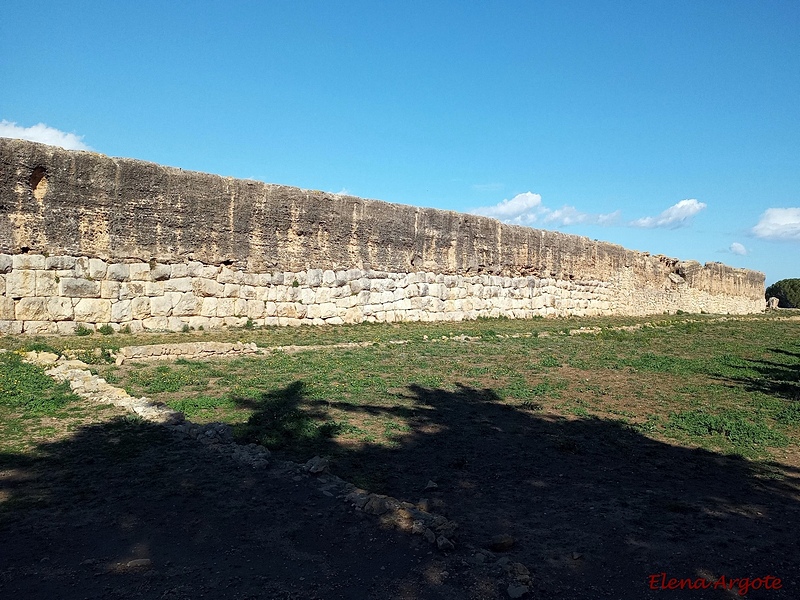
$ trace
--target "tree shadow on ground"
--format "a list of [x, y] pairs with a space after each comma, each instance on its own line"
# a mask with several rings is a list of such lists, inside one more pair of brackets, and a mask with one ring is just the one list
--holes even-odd
[[[397, 438], [395, 448], [370, 443], [355, 447], [321, 435], [314, 439], [316, 451], [332, 456], [334, 472], [348, 480], [364, 478], [374, 483], [373, 489], [407, 501], [432, 500], [442, 513], [459, 523], [457, 539], [460, 549], [487, 547], [495, 534], [510, 534], [517, 542], [508, 555], [532, 569], [536, 594], [554, 598], [643, 598], [660, 593], [648, 589], [648, 576], [662, 573], [679, 578], [781, 577], [784, 588], [778, 597], [795, 597], [800, 579], [796, 533], [800, 524], [800, 471], [773, 463], [761, 463], [656, 441], [623, 423], [599, 418], [564, 418], [504, 404], [493, 390], [462, 386], [449, 390], [409, 385], [407, 390], [410, 406], [330, 404], [302, 399], [302, 385], [297, 382], [285, 390], [264, 397], [272, 410], [276, 396], [288, 402], [283, 407], [296, 415], [306, 405], [325, 419], [325, 405], [357, 415], [380, 415], [405, 418], [412, 429]], [[260, 410], [256, 402], [251, 425], [275, 423], [267, 410]], [[672, 597], [698, 597], [699, 591], [686, 589], [670, 592]], [[751, 590], [749, 598], [776, 597], [777, 591]], [[425, 490], [429, 479], [439, 487]]]
[[[310, 599], [461, 598], [463, 594], [427, 584], [427, 570], [437, 570], [437, 557], [428, 555], [429, 548], [399, 533], [379, 531], [366, 515], [344, 509], [341, 500], [327, 497], [297, 474], [247, 468], [191, 439], [177, 437], [164, 428], [127, 416], [105, 423], [82, 427], [66, 440], [40, 443], [31, 454], [0, 453], [0, 598], [62, 600], [124, 598], [172, 600], [208, 597], [231, 599]], [[136, 560], [150, 560], [150, 565], [137, 565]]]
[[[413, 568], [433, 564], [428, 547], [415, 548], [403, 535], [373, 534], [376, 523], [291, 477], [272, 477], [242, 468], [197, 443], [173, 438], [163, 429], [129, 419], [83, 428], [67, 441], [40, 444], [36, 458], [0, 455], [6, 520], [2, 521], [5, 556], [0, 560], [0, 591], [4, 596], [57, 597], [195, 598], [206, 593], [231, 598], [484, 598], [503, 597], [500, 588], [471, 586], [477, 576], [460, 561], [501, 533], [516, 539], [507, 556], [532, 570], [534, 596], [565, 599], [661, 597], [648, 587], [648, 577], [664, 572], [668, 578], [781, 577], [783, 590], [753, 590], [748, 598], [796, 597], [800, 578], [796, 533], [800, 524], [800, 471], [783, 465], [758, 463], [656, 441], [619, 422], [597, 418], [566, 418], [503, 403], [493, 389], [439, 389], [410, 384], [405, 390], [407, 403], [359, 405], [308, 400], [301, 381], [251, 400], [238, 399], [255, 411], [237, 433], [242, 436], [270, 435], [287, 447], [307, 449], [334, 457], [333, 471], [346, 479], [367, 479], [375, 490], [415, 503], [424, 497], [440, 512], [459, 523], [456, 557], [447, 566], [454, 584], [450, 588]], [[376, 444], [348, 445], [338, 442], [331, 407], [358, 415], [402, 417], [410, 426], [390, 448]], [[125, 561], [148, 557], [159, 567], [142, 573]], [[696, 590], [669, 591], [674, 598], [709, 597]], [[430, 479], [439, 487], [425, 490]]]
[[756, 377], [745, 375], [732, 378], [724, 378], [736, 385], [741, 385], [749, 391], [759, 392], [792, 401], [800, 402], [800, 345], [795, 345], [797, 352], [779, 348], [771, 348], [766, 351], [774, 354], [773, 360], [753, 359], [746, 360], [745, 364], [737, 368], [746, 371], [754, 371], [758, 373]]

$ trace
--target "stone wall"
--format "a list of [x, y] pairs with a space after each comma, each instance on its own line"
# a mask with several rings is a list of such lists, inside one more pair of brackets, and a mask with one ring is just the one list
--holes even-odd
[[80, 323], [90, 327], [106, 323], [138, 329], [175, 329], [253, 323], [281, 325], [473, 319], [481, 315], [525, 318], [542, 315], [655, 314], [683, 310], [689, 312], [744, 313], [764, 311], [764, 274], [713, 263], [704, 265], [639, 252], [577, 236], [503, 224], [487, 218], [184, 171], [142, 162], [0, 138], [0, 332], [70, 332]]

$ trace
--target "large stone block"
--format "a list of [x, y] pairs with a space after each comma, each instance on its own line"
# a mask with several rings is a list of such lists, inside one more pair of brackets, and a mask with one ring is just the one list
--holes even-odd
[[14, 270], [6, 276], [6, 296], [13, 298], [31, 297], [36, 295], [36, 275], [35, 271], [29, 270], [18, 271]]
[[40, 270], [42, 271], [36, 271], [36, 295], [42, 297], [53, 296], [58, 295], [58, 286], [56, 274], [52, 271]]
[[25, 269], [36, 270], [45, 270], [45, 258], [43, 255], [33, 254], [17, 254], [12, 256], [12, 266], [14, 270], [21, 270]]
[[164, 282], [164, 292], [179, 292], [184, 293], [193, 291], [193, 282], [192, 278], [186, 277], [180, 278], [172, 278]]
[[174, 305], [172, 312], [173, 316], [195, 316], [200, 314], [201, 308], [203, 303], [203, 299], [196, 296], [192, 293], [183, 293]]
[[128, 280], [130, 276], [130, 265], [122, 263], [117, 263], [108, 265], [106, 277], [110, 280], [120, 282]]
[[76, 298], [99, 298], [100, 294], [100, 282], [81, 278], [61, 278], [59, 282], [59, 295], [62, 296]]
[[88, 274], [91, 279], [98, 280], [103, 280], [106, 276], [108, 266], [106, 262], [100, 259], [94, 258], [90, 258], [88, 262]]
[[107, 323], [111, 321], [111, 301], [106, 299], [82, 298], [74, 305], [74, 317], [76, 321], [92, 323]]
[[193, 288], [195, 296], [206, 297], [220, 297], [224, 295], [225, 286], [211, 279], [198, 277], [193, 280]]
[[15, 319], [22, 321], [43, 321], [48, 320], [49, 316], [47, 309], [47, 298], [39, 297], [24, 297], [17, 301], [16, 306]]
[[152, 300], [148, 297], [137, 297], [130, 300], [131, 318], [134, 320], [141, 320], [152, 316], [150, 305]]
[[116, 323], [129, 321], [133, 319], [132, 302], [131, 300], [120, 300], [112, 304], [111, 315], [111, 321]]
[[170, 316], [173, 306], [172, 299], [168, 296], [156, 296], [150, 298], [150, 306], [151, 314], [155, 317], [165, 317]]
[[141, 281], [132, 281], [128, 282], [124, 282], [120, 283], [119, 299], [130, 299], [139, 298], [146, 296], [145, 289], [145, 282]]
[[49, 270], [73, 270], [77, 260], [74, 256], [61, 255], [59, 256], [50, 256], [45, 258], [45, 268]]
[[12, 270], [13, 266], [13, 259], [11, 255], [5, 254], [0, 254], [0, 274], [8, 273]]
[[100, 288], [100, 297], [108, 299], [118, 299], [120, 295], [120, 284], [118, 281], [102, 280]]
[[74, 316], [73, 304], [73, 300], [69, 298], [59, 297], [51, 297], [47, 299], [47, 311], [51, 320], [56, 321], [64, 321], [73, 320]]
[[16, 319], [15, 307], [15, 303], [13, 299], [8, 297], [0, 297], [0, 321], [11, 320]]

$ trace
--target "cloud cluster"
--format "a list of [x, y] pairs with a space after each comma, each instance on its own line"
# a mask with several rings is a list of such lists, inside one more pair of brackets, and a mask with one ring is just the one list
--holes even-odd
[[551, 209], [543, 204], [541, 195], [530, 192], [526, 192], [517, 195], [510, 199], [506, 199], [495, 205], [486, 207], [479, 207], [469, 212], [473, 214], [495, 218], [507, 223], [522, 225], [544, 224], [558, 226], [565, 226], [577, 224], [593, 224], [610, 225], [619, 218], [619, 211], [606, 214], [596, 214], [584, 213], [571, 206], [564, 206], [558, 209]]
[[83, 136], [78, 136], [72, 133], [66, 133], [54, 128], [50, 127], [43, 123], [39, 123], [30, 127], [23, 127], [14, 122], [3, 120], [0, 123], [0, 137], [14, 138], [43, 143], [73, 150], [92, 150], [92, 148], [85, 144], [82, 140]]
[[800, 241], [800, 208], [768, 208], [761, 216], [759, 221], [752, 230], [753, 234], [759, 238], [777, 240]]
[[738, 242], [733, 242], [729, 247], [729, 251], [734, 254], [739, 255], [747, 255], [747, 250], [744, 245]]
[[686, 199], [680, 201], [667, 209], [655, 217], [645, 217], [632, 221], [630, 224], [635, 227], [648, 228], [664, 228], [673, 229], [685, 226], [689, 224], [692, 217], [708, 206], [707, 205], [694, 199]]

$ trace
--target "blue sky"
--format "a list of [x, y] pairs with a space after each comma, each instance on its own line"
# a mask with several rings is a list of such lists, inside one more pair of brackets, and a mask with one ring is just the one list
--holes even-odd
[[704, 262], [716, 261], [766, 272], [767, 283], [800, 274], [800, 2], [793, 0], [435, 2], [326, 1], [234, 2], [28, 2], [5, 0], [0, 27], [0, 136], [25, 137], [185, 168], [409, 204], [484, 214], [512, 222], [607, 240], [634, 249]]

